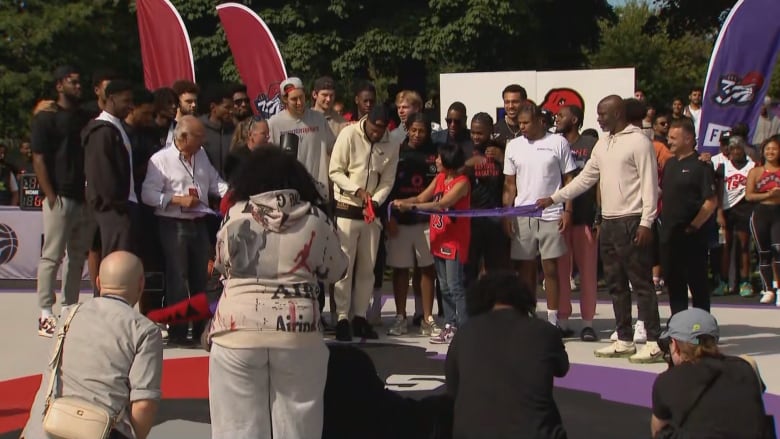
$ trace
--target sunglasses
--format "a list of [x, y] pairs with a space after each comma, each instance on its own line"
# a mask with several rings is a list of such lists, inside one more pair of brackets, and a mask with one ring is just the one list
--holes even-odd
[[243, 104], [249, 105], [250, 101], [249, 98], [242, 98], [240, 99], [236, 99], [233, 101], [234, 105], [239, 106]]
[[449, 118], [446, 118], [445, 121], [447, 125], [459, 125], [463, 122], [459, 119]]

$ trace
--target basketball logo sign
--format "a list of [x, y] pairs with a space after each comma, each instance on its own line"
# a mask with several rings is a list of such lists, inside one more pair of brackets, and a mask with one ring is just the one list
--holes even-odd
[[19, 245], [17, 236], [14, 230], [8, 225], [0, 223], [0, 264], [5, 264], [10, 262], [14, 257], [17, 251]]

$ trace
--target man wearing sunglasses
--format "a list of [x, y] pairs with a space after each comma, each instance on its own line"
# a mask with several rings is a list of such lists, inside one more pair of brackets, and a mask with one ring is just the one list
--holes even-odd
[[233, 106], [232, 114], [234, 123], [232, 124], [237, 127], [239, 123], [251, 117], [252, 115], [250, 99], [247, 93], [247, 87], [242, 84], [237, 84], [231, 87]]
[[460, 145], [467, 159], [473, 155], [474, 145], [471, 139], [470, 132], [467, 128], [467, 113], [465, 105], [460, 102], [455, 102], [450, 105], [445, 119], [446, 123], [447, 129], [433, 133], [432, 137], [434, 144], [439, 144], [452, 143]]

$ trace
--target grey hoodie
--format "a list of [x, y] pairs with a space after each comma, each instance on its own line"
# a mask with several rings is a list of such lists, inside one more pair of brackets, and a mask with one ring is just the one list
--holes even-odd
[[234, 131], [234, 127], [229, 124], [223, 124], [212, 122], [206, 114], [199, 117], [205, 128], [205, 137], [203, 147], [207, 154], [211, 163], [218, 172], [221, 178], [225, 179], [224, 172], [224, 165], [228, 155]]
[[225, 287], [212, 323], [211, 336], [214, 343], [231, 348], [277, 347], [299, 347], [312, 343], [321, 343], [317, 297], [317, 282], [334, 283], [346, 274], [347, 261], [333, 227], [322, 211], [301, 200], [296, 190], [282, 190], [255, 195], [248, 201], [238, 202], [228, 211], [217, 237], [217, 256], [215, 268], [226, 276]]

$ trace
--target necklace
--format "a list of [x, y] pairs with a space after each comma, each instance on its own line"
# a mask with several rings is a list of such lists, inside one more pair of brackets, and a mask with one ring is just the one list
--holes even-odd
[[512, 135], [512, 139], [518, 137], [520, 130], [519, 125], [516, 131], [511, 128], [514, 125], [510, 124], [509, 120], [506, 115], [505, 118], [505, 123], [508, 129]]

